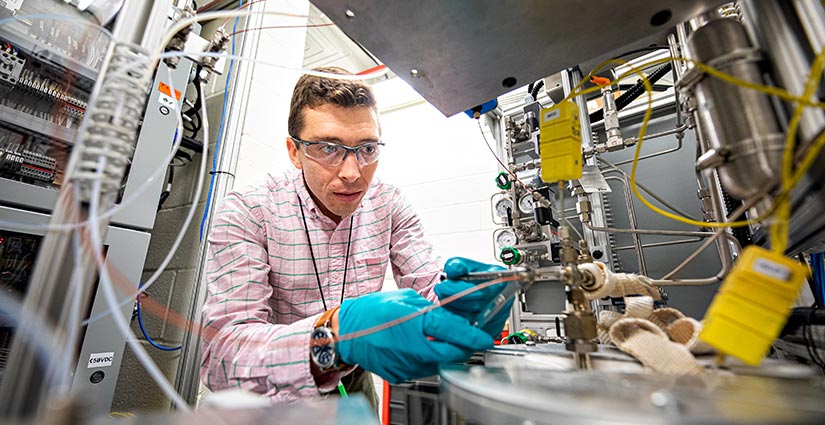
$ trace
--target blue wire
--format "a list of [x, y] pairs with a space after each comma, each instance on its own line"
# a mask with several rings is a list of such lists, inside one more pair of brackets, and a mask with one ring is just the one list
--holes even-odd
[[823, 307], [825, 302], [825, 253], [815, 253], [810, 255], [810, 259], [812, 272], [812, 277], [814, 284], [814, 295], [818, 306]]
[[165, 351], [173, 351], [180, 350], [183, 346], [173, 347], [169, 347], [163, 346], [155, 342], [147, 333], [144, 326], [142, 319], [139, 296], [136, 303], [137, 315], [139, 326], [144, 337], [151, 345], [160, 350]]
[[[224, 95], [221, 117], [219, 128], [213, 155], [213, 160], [212, 169], [205, 208], [200, 226], [199, 240], [203, 240], [204, 229], [209, 212], [215, 179], [219, 149], [225, 121], [228, 96], [228, 90], [231, 78], [234, 60], [230, 58], [229, 67], [227, 72]], [[235, 56], [235, 34], [237, 30], [237, 26], [240, 18], [236, 17], [233, 27], [231, 42], [231, 55]], [[243, 0], [239, 0], [239, 9], [243, 7]], [[204, 138], [204, 144], [209, 136], [207, 133]]]

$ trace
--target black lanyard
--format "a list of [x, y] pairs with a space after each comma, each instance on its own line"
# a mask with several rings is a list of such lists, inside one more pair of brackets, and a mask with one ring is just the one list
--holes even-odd
[[[299, 206], [304, 226], [304, 228], [311, 255], [314, 270], [323, 306], [325, 311], [328, 309], [325, 300], [314, 254], [303, 207], [300, 197], [298, 195]], [[352, 232], [354, 215], [351, 218], [345, 258], [344, 271], [342, 284], [341, 299], [339, 305], [343, 303], [345, 292], [346, 279]]]

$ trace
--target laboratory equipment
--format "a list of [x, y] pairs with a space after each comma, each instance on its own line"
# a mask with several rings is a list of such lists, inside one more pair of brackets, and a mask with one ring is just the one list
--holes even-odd
[[[556, 268], [557, 275], [546, 280], [524, 275], [526, 284], [511, 283], [487, 312], [515, 296], [509, 329], [515, 336], [525, 329], [538, 337], [512, 339], [528, 344], [529, 355], [511, 357], [506, 370], [495, 369], [491, 353], [507, 356], [508, 346], [486, 353], [482, 368], [442, 371], [442, 401], [477, 423], [555, 423], [566, 420], [599, 421], [587, 416], [588, 407], [549, 402], [550, 393], [581, 394], [575, 388], [588, 388], [592, 397], [623, 392], [607, 383], [614, 377], [596, 370], [547, 375], [531, 383], [538, 349], [555, 344], [552, 355], [569, 358], [571, 369], [592, 370], [605, 347], [598, 322], [638, 307], [634, 294], [652, 299], [651, 307], [701, 319], [713, 301], [714, 318], [736, 313], [738, 322], [759, 326], [746, 310], [719, 307], [724, 297], [716, 292], [723, 281], [745, 275], [756, 284], [770, 281], [742, 269], [758, 268], [783, 282], [791, 278], [772, 269], [769, 254], [742, 261], [743, 247], [755, 243], [796, 264], [823, 249], [822, 134], [825, 129], [821, 100], [825, 15], [821, 1], [606, 2], [586, 10], [526, 2], [517, 7], [492, 2], [455, 4], [353, 1], [346, 4], [320, 0], [317, 5], [348, 34], [361, 42], [445, 115], [452, 115], [497, 98], [498, 108], [479, 117], [495, 139], [502, 164], [491, 200], [495, 230], [491, 241], [497, 257], [517, 275]], [[782, 370], [790, 363], [737, 349], [733, 334], [712, 326], [713, 336], [697, 337], [723, 354], [762, 364], [757, 370], [737, 366], [729, 380], [709, 370], [710, 379], [723, 379], [727, 394], [744, 394], [749, 386], [767, 386], [789, 396], [780, 418], [771, 415], [753, 420], [806, 423], [815, 419], [811, 402], [819, 389], [797, 393], [767, 378], [746, 378], [741, 375]], [[694, 420], [691, 404], [702, 405], [704, 399], [725, 399], [709, 388], [696, 389], [693, 383], [655, 374], [615, 378], [633, 388], [650, 389], [652, 408], [670, 412], [674, 422]], [[697, 421], [751, 423], [747, 406], [726, 400]], [[810, 329], [823, 330], [808, 323], [801, 363], [818, 364], [822, 338], [810, 338]], [[625, 292], [594, 290], [594, 281], [614, 274]], [[617, 423], [646, 422], [641, 409], [609, 416]], [[796, 285], [787, 285], [778, 298], [801, 303]], [[783, 305], [780, 321], [770, 321], [768, 343], [788, 313]], [[677, 389], [666, 394], [657, 389], [663, 381]], [[640, 364], [627, 355], [622, 360], [632, 369]], [[788, 336], [780, 336], [774, 346], [788, 346]], [[413, 31], [423, 21], [432, 31]], [[441, 47], [437, 55], [427, 48], [437, 42]]]

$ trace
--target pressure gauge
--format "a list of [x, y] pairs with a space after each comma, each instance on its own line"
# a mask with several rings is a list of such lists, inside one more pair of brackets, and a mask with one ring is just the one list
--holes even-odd
[[506, 219], [508, 215], [508, 208], [512, 213], [513, 207], [513, 202], [508, 198], [502, 198], [495, 203], [495, 209], [496, 215], [502, 218]]
[[496, 242], [499, 247], [504, 247], [516, 245], [517, 241], [516, 235], [510, 230], [504, 230], [499, 232], [496, 236]]
[[524, 195], [519, 199], [518, 206], [522, 214], [532, 214], [534, 210], [534, 203], [533, 196], [529, 193]]

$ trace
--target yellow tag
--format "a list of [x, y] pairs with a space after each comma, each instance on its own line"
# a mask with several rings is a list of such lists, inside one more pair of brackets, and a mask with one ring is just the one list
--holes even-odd
[[698, 338], [711, 345], [721, 352], [738, 358], [744, 362], [754, 366], [758, 365], [783, 327], [808, 273], [808, 267], [796, 261], [756, 246], [748, 246], [743, 252], [732, 272], [728, 275], [708, 310], [704, 319], [704, 326]]
[[567, 101], [541, 111], [540, 130], [540, 141], [539, 145], [541, 166], [541, 177], [544, 182], [550, 183], [563, 180], [581, 179], [583, 162], [581, 142], [581, 132], [578, 107], [573, 101]]

